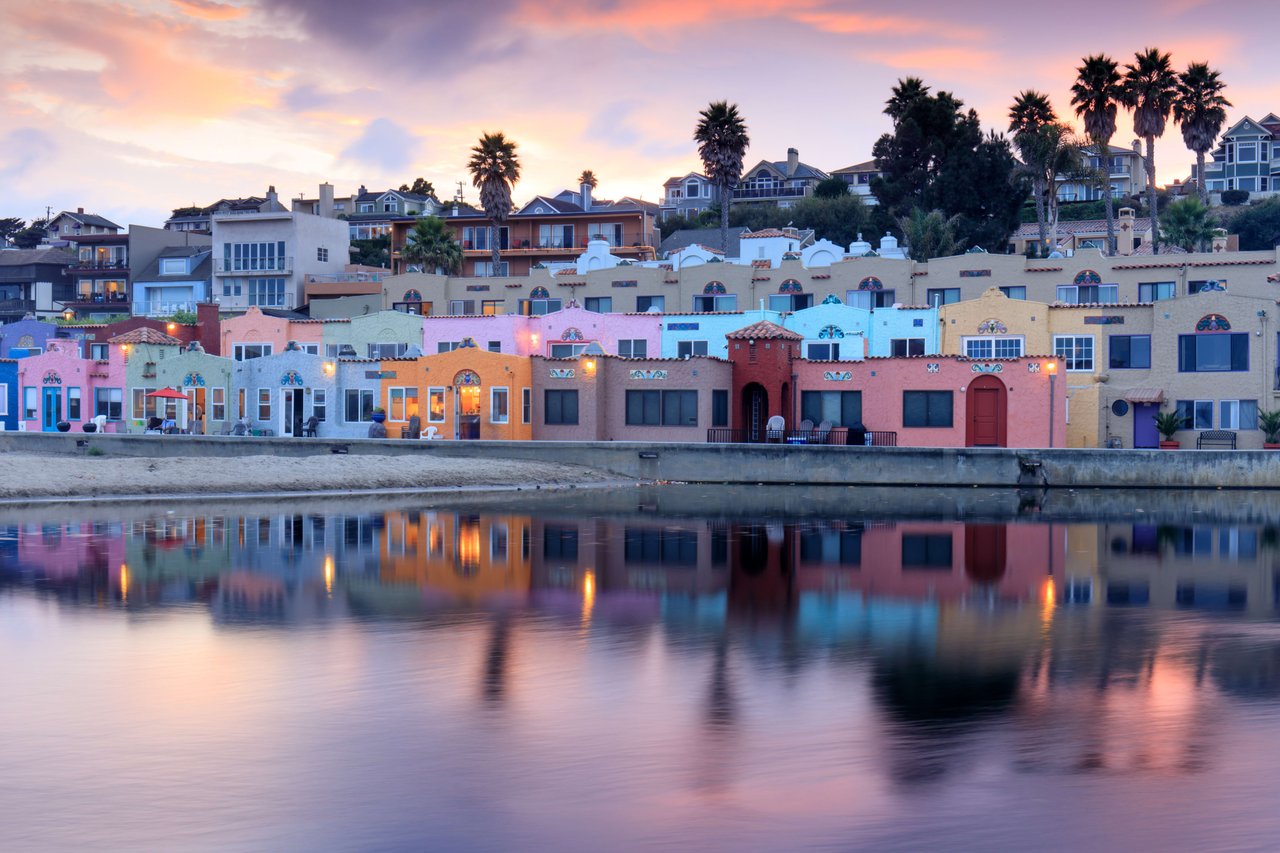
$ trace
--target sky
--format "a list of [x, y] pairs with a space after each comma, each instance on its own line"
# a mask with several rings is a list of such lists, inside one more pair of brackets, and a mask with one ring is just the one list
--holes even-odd
[[[874, 141], [891, 127], [882, 107], [897, 79], [914, 75], [976, 107], [985, 126], [1004, 131], [1009, 103], [1022, 88], [1046, 91], [1062, 116], [1070, 117], [1070, 85], [1081, 56], [1101, 50], [1124, 62], [1148, 45], [1172, 52], [1175, 66], [1207, 60], [1228, 82], [1229, 121], [1280, 110], [1274, 51], [1280, 5], [1272, 0], [1239, 0], [1228, 7], [1203, 0], [1134, 0], [1122, 4], [1080, 0], [1067, 6], [1032, 3], [907, 0], [894, 4], [824, 0], [62, 0], [0, 0], [0, 216], [34, 217], [79, 206], [120, 223], [160, 225], [173, 208], [262, 193], [273, 184], [282, 197], [315, 196], [319, 182], [332, 182], [337, 195], [396, 186], [424, 175], [445, 199], [465, 180], [468, 151], [482, 132], [502, 131], [518, 143], [522, 167], [516, 202], [571, 186], [584, 168], [600, 180], [597, 197], [659, 199], [665, 179], [700, 168], [691, 134], [700, 110], [715, 99], [738, 103], [752, 138], [746, 161], [781, 160], [796, 146], [802, 161], [828, 171], [868, 160]], [[1186, 178], [1194, 159], [1172, 126], [1156, 147], [1159, 182]], [[1127, 115], [1113, 144], [1133, 141]]]

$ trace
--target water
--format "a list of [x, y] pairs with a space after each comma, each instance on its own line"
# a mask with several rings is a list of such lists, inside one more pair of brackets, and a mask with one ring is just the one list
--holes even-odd
[[664, 487], [537, 496], [455, 496], [433, 506], [411, 502], [314, 503], [0, 509], [0, 732], [0, 850], [625, 850], [646, 848], [760, 850], [1276, 850], [1280, 827], [1273, 792], [1280, 780], [1280, 507], [1273, 496], [989, 493]]

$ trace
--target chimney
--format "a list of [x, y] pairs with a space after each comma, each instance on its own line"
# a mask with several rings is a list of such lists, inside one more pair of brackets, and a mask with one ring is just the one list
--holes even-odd
[[202, 302], [197, 305], [197, 320], [194, 338], [203, 347], [204, 351], [212, 355], [220, 355], [220, 306], [213, 302]]
[[1135, 209], [1131, 207], [1121, 207], [1118, 212], [1116, 222], [1117, 229], [1116, 243], [1116, 255], [1129, 256], [1133, 253], [1135, 239], [1140, 239], [1144, 236], [1136, 232], [1136, 216]]
[[77, 209], [77, 213], [83, 215], [85, 211], [83, 207], [78, 207]]
[[319, 185], [318, 202], [318, 208], [317, 212], [321, 217], [332, 218], [334, 214], [334, 191], [333, 187], [330, 183], [326, 182]]
[[794, 176], [799, 164], [798, 157], [798, 150], [793, 147], [787, 149], [787, 177]]
[[274, 185], [269, 185], [266, 195], [266, 199], [271, 202], [278, 202], [278, 196], [276, 189]]
[[590, 211], [592, 208], [592, 189], [589, 183], [584, 182], [580, 185], [580, 189], [582, 202], [582, 207], [584, 211]]
[[367, 193], [367, 189], [365, 185], [361, 184], [358, 190], [358, 194], [363, 195]]
[[1142, 139], [1135, 139], [1132, 144], [1132, 148], [1134, 152], [1141, 156], [1142, 154]]

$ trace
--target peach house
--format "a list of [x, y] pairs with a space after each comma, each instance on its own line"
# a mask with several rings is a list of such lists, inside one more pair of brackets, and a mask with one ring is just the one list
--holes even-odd
[[466, 345], [448, 352], [414, 358], [383, 359], [380, 363], [380, 406], [386, 409], [386, 425], [389, 437], [399, 437], [413, 415], [418, 415], [421, 429], [426, 432], [434, 428], [438, 437], [447, 439], [526, 440], [531, 439], [532, 385], [529, 358], [493, 352]]
[[122, 360], [98, 361], [79, 357], [79, 341], [51, 338], [44, 353], [19, 360], [17, 380], [21, 390], [20, 428], [29, 431], [57, 431], [58, 422], [68, 422], [72, 431], [80, 431], [83, 425], [99, 414], [107, 416], [106, 432], [123, 431], [125, 380], [125, 366]]
[[237, 361], [283, 352], [290, 340], [297, 341], [303, 350], [322, 355], [323, 321], [301, 321], [264, 314], [257, 306], [250, 306], [243, 315], [221, 321], [221, 354]]

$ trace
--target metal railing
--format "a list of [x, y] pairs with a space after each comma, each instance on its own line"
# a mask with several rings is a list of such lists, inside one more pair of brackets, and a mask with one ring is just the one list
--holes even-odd
[[[707, 443], [732, 443], [814, 445], [834, 445], [843, 446], [849, 444], [849, 429], [845, 427], [835, 427], [825, 430], [815, 428], [807, 430], [760, 430], [714, 427], [707, 430]], [[896, 431], [873, 431], [867, 430], [861, 444], [865, 446], [897, 446]]]
[[145, 302], [134, 302], [133, 307], [133, 314], [141, 316], [170, 316], [178, 312], [195, 312], [198, 304], [194, 301], [182, 301], [170, 302], [149, 301]]
[[739, 187], [732, 190], [732, 197], [736, 199], [788, 198], [806, 196], [808, 192], [808, 187], [790, 187], [778, 186], [765, 188], [747, 187]]
[[293, 257], [286, 257], [247, 259], [230, 259], [220, 258], [215, 261], [215, 273], [221, 275], [263, 273], [282, 273], [287, 274], [292, 272]]
[[92, 258], [80, 258], [68, 268], [73, 271], [82, 270], [125, 270], [129, 269], [129, 262], [126, 260], [100, 260]]

